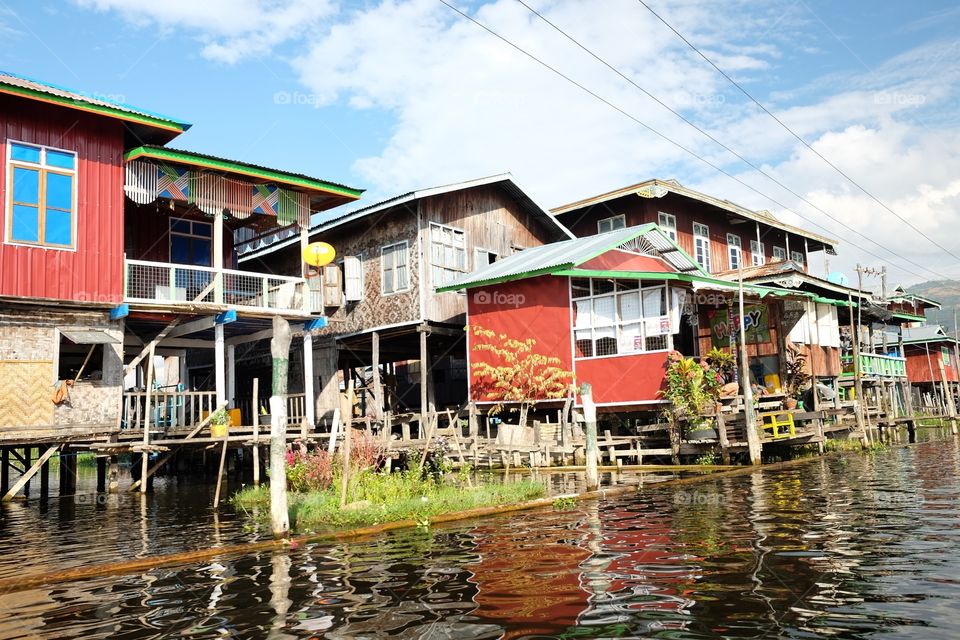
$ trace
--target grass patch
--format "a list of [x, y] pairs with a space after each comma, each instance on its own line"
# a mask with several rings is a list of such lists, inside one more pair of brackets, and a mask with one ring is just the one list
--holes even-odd
[[[482, 507], [514, 504], [545, 496], [545, 488], [542, 483], [526, 480], [508, 483], [492, 483], [474, 487], [467, 486], [458, 480], [435, 479], [429, 476], [425, 478], [412, 471], [385, 473], [363, 471], [353, 478], [348, 489], [348, 508], [340, 509], [339, 481], [335, 481], [330, 489], [305, 492], [289, 492], [288, 497], [291, 526], [299, 531], [314, 531], [349, 528], [403, 520], [414, 520], [422, 526], [428, 525], [430, 517]], [[243, 489], [230, 498], [231, 504], [249, 514], [256, 509], [262, 522], [269, 519], [269, 487]]]

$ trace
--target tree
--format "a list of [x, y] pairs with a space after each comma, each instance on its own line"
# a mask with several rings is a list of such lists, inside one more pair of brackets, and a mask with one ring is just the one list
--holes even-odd
[[519, 425], [526, 426], [528, 410], [539, 400], [557, 399], [565, 397], [574, 380], [573, 372], [563, 369], [559, 358], [538, 353], [535, 349], [537, 342], [532, 337], [521, 341], [475, 325], [468, 328], [480, 341], [472, 346], [472, 351], [490, 354], [484, 359], [473, 362], [471, 366], [473, 377], [472, 392], [475, 400], [486, 399], [496, 403], [489, 412], [493, 415], [499, 413], [509, 404], [519, 405], [520, 416]]

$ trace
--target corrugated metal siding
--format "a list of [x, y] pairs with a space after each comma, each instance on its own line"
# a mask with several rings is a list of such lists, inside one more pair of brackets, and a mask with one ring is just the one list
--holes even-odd
[[15, 140], [73, 150], [78, 153], [77, 201], [78, 209], [76, 250], [67, 251], [0, 243], [0, 295], [100, 303], [120, 303], [122, 296], [123, 260], [123, 172], [121, 162], [123, 147], [122, 124], [102, 118], [67, 112], [13, 98], [0, 100], [0, 226], [5, 241], [7, 219], [7, 140]]

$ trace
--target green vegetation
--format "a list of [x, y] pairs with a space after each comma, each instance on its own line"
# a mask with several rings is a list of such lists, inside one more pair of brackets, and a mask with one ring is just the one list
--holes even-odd
[[[542, 483], [526, 480], [504, 484], [497, 483], [471, 487], [423, 478], [415, 470], [391, 473], [361, 472], [356, 480], [351, 479], [348, 493], [352, 499], [345, 509], [340, 508], [339, 485], [339, 481], [326, 490], [290, 493], [289, 498], [291, 523], [298, 531], [346, 528], [404, 520], [416, 520], [420, 526], [427, 526], [431, 517], [480, 507], [513, 504], [541, 497], [546, 493]], [[259, 517], [267, 518], [270, 501], [268, 487], [243, 489], [231, 498], [232, 505], [249, 513], [256, 508], [262, 509]]]
[[576, 503], [576, 499], [571, 496], [557, 497], [553, 502], [553, 509], [560, 511], [564, 511], [572, 509]]
[[[468, 467], [452, 475], [442, 455], [444, 443], [440, 440], [421, 465], [419, 452], [408, 452], [406, 470], [389, 473], [377, 470], [382, 466], [382, 455], [378, 443], [356, 431], [351, 447], [350, 470], [346, 492], [346, 506], [341, 509], [342, 458], [329, 456], [324, 450], [309, 452], [303, 449], [288, 452], [287, 460], [290, 520], [293, 527], [302, 531], [328, 530], [378, 524], [402, 520], [414, 520], [421, 526], [429, 526], [430, 517], [481, 507], [514, 504], [541, 497], [546, 493], [542, 483], [527, 480], [505, 484], [491, 483], [475, 486]], [[267, 521], [270, 501], [269, 488], [261, 487], [244, 489], [231, 497], [231, 503], [258, 521]]]
[[709, 466], [721, 464], [721, 457], [718, 453], [711, 451], [702, 454], [695, 459], [695, 464], [703, 466]]

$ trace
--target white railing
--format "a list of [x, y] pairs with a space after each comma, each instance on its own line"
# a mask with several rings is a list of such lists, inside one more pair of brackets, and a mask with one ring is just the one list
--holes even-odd
[[180, 429], [194, 427], [216, 408], [216, 391], [177, 391], [155, 390], [150, 393], [149, 408], [147, 404], [147, 391], [124, 391], [123, 396], [123, 414], [121, 429], [143, 430], [149, 415], [151, 429]]
[[208, 304], [240, 309], [279, 312], [308, 313], [322, 310], [311, 293], [304, 278], [265, 274], [224, 269], [219, 271], [214, 268], [126, 259], [125, 264], [124, 301], [172, 306]]

